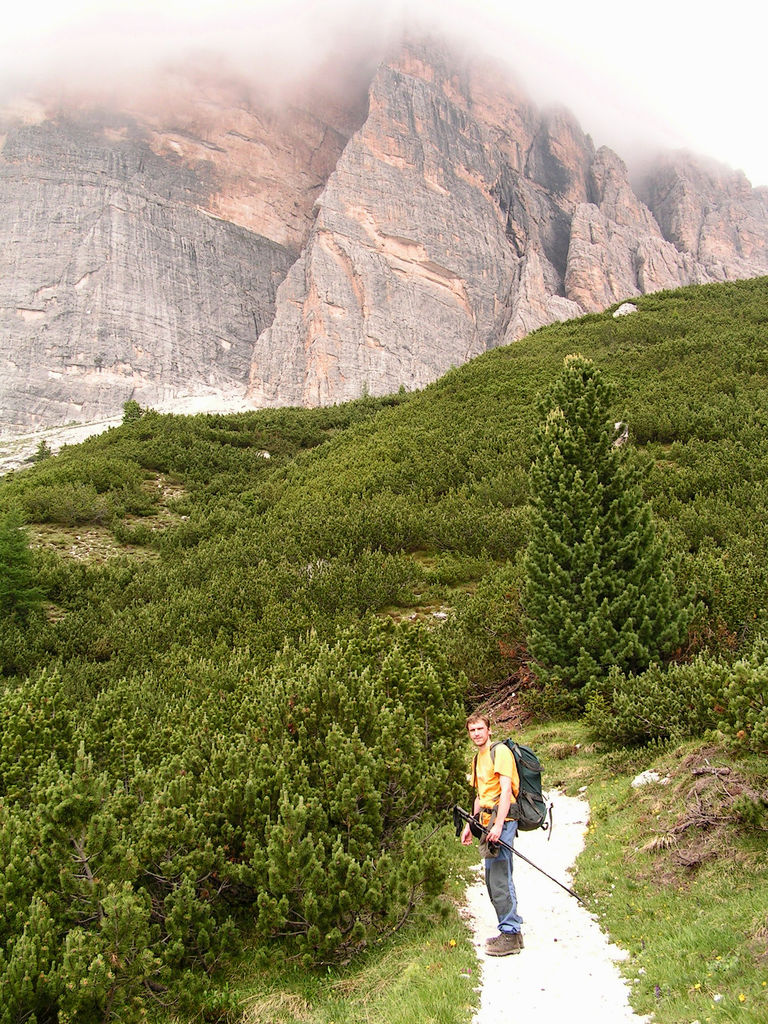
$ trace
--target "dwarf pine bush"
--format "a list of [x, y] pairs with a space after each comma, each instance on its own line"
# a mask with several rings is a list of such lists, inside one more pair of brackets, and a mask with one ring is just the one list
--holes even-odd
[[418, 907], [433, 906], [444, 882], [440, 842], [433, 835], [463, 778], [464, 679], [451, 671], [436, 636], [427, 631], [365, 621], [324, 642], [315, 636], [286, 649], [267, 672], [256, 672], [247, 652], [185, 666], [184, 678], [120, 680], [74, 707], [64, 674], [52, 671], [0, 691], [4, 741], [0, 767], [0, 954], [1, 1024], [19, 1024], [30, 1019], [88, 1024], [139, 1020], [150, 991], [178, 1008], [237, 946], [243, 933], [283, 944], [285, 955], [311, 965], [338, 962], [392, 934]]
[[615, 665], [601, 684], [588, 687], [585, 719], [596, 739], [612, 746], [636, 746], [655, 740], [698, 736], [718, 725], [721, 711], [721, 689], [730, 672], [727, 665], [702, 655], [690, 663], [663, 667], [654, 662], [646, 671], [636, 675], [623, 673]]
[[244, 832], [242, 857], [225, 874], [257, 895], [257, 927], [264, 936], [280, 936], [307, 961], [337, 959], [373, 942], [399, 925], [419, 902], [436, 896], [444, 882], [439, 846], [425, 841], [425, 828], [454, 798], [456, 782], [462, 779], [461, 747], [464, 681], [451, 673], [434, 639], [426, 632], [393, 633], [390, 627], [371, 626], [364, 632], [352, 629], [331, 646], [312, 638], [298, 660], [288, 651], [262, 687], [246, 699], [245, 713], [256, 743], [247, 756], [251, 766], [248, 793], [256, 812]]
[[722, 691], [722, 700], [724, 711], [722, 727], [727, 734], [757, 753], [768, 754], [768, 642], [761, 640], [756, 645], [751, 657], [738, 660], [731, 666]]

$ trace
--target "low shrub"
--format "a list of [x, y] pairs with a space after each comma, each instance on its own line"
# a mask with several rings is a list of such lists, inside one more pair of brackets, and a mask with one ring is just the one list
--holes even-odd
[[768, 753], [768, 641], [763, 640], [757, 643], [750, 657], [738, 660], [731, 666], [722, 692], [723, 716], [721, 727], [726, 734], [755, 752], [762, 754]]
[[243, 851], [226, 870], [227, 877], [255, 895], [258, 931], [265, 937], [284, 937], [288, 951], [308, 962], [337, 961], [391, 933], [420, 904], [440, 894], [445, 880], [439, 844], [426, 841], [437, 817], [453, 802], [455, 782], [463, 777], [462, 753], [465, 679], [450, 670], [437, 640], [425, 630], [395, 631], [395, 627], [371, 623], [365, 629], [353, 628], [329, 645], [312, 638], [300, 655], [286, 655], [260, 687], [244, 698], [245, 727], [253, 735], [246, 793], [233, 798], [239, 807], [259, 793], [246, 828]]
[[184, 677], [123, 680], [75, 703], [65, 672], [48, 672], [0, 691], [4, 739], [0, 768], [0, 874], [4, 907], [0, 920], [0, 1024], [18, 1024], [30, 1018], [97, 1024], [140, 1021], [150, 991], [176, 1007], [237, 948], [244, 933], [282, 944], [286, 957], [311, 965], [338, 963], [391, 935], [418, 909], [438, 909], [446, 873], [443, 841], [435, 835], [464, 772], [464, 678], [451, 670], [435, 635], [367, 619], [324, 642], [314, 635], [286, 650], [265, 673], [255, 672], [247, 651], [186, 666]]
[[698, 736], [719, 724], [721, 692], [729, 670], [725, 664], [702, 655], [690, 663], [665, 666], [653, 664], [644, 672], [637, 675], [623, 673], [614, 666], [604, 683], [591, 686], [587, 699], [585, 719], [595, 739], [612, 746], [634, 746], [657, 740]]

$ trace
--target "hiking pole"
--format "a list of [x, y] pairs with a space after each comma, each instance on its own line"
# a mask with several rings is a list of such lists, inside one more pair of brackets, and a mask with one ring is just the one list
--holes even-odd
[[[587, 906], [583, 899], [575, 892], [564, 884], [553, 877], [510, 844], [500, 839], [496, 843], [527, 863], [563, 889], [585, 907]], [[477, 818], [455, 804], [453, 811], [454, 823], [456, 830], [456, 836], [460, 835], [462, 830], [459, 822], [462, 820], [478, 829], [482, 833], [487, 836], [490, 831], [488, 827], [482, 825]]]

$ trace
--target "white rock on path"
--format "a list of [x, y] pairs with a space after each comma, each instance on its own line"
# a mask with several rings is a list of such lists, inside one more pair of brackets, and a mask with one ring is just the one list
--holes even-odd
[[[576, 899], [518, 857], [514, 868], [525, 946], [521, 954], [503, 957], [488, 957], [483, 950], [485, 939], [497, 931], [495, 915], [485, 890], [482, 866], [478, 867], [478, 877], [468, 890], [467, 913], [472, 925], [481, 974], [480, 1005], [473, 1024], [492, 1024], [516, 1018], [567, 1021], [571, 1024], [641, 1024], [652, 1019], [635, 1014], [629, 1005], [629, 990], [616, 964], [627, 955], [604, 936], [595, 919]], [[554, 792], [547, 795], [554, 805], [554, 826], [549, 841], [545, 832], [525, 833], [515, 841], [519, 851], [555, 878], [572, 888], [569, 870], [582, 849], [590, 809], [585, 801]]]

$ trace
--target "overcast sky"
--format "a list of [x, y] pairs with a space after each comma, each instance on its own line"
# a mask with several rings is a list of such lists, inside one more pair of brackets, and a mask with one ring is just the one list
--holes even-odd
[[38, 76], [53, 69], [75, 83], [85, 67], [100, 66], [103, 74], [151, 60], [176, 57], [201, 48], [228, 53], [242, 65], [258, 63], [284, 69], [303, 64], [348, 37], [353, 46], [357, 30], [378, 36], [415, 12], [428, 25], [460, 33], [506, 59], [537, 101], [559, 101], [570, 107], [596, 143], [612, 145], [626, 160], [646, 146], [689, 149], [744, 171], [754, 185], [768, 185], [768, 139], [766, 135], [766, 81], [768, 10], [754, 0], [732, 0], [715, 8], [680, 0], [649, 0], [635, 4], [589, 0], [496, 0], [263, 0], [49, 0], [18, 0], [3, 14], [0, 44], [0, 81], [5, 85], [23, 75]]

